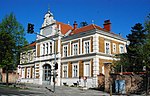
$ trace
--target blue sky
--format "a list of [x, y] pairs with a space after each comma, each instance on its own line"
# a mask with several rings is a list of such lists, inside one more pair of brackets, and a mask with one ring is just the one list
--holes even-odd
[[[94, 19], [94, 23], [102, 27], [103, 27], [103, 24], [104, 20], [110, 19], [112, 24], [112, 32], [116, 33], [117, 34], [121, 33], [124, 38], [130, 33], [131, 27], [135, 25], [137, 23], [142, 23], [145, 21], [146, 17], [150, 12], [150, 0], [0, 0], [0, 22], [1, 22], [3, 17], [12, 12], [14, 13], [18, 21], [24, 26], [25, 30], [27, 30], [27, 26], [28, 22], [33, 23], [35, 26], [35, 31], [39, 33], [42, 24], [45, 13], [48, 11], [48, 6], [50, 6], [50, 11], [53, 13], [55, 20], [65, 23], [71, 22], [70, 23], [71, 26], [75, 20], [78, 23], [85, 21], [89, 23], [87, 24], [91, 24]], [[35, 40], [36, 39], [36, 35], [26, 33], [26, 37], [29, 42], [31, 42]]]

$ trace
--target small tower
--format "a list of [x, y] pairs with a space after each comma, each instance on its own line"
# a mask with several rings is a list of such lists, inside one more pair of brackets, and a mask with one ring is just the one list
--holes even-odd
[[46, 13], [44, 17], [44, 21], [42, 25], [42, 27], [45, 27], [52, 24], [56, 22], [54, 19], [53, 15], [50, 11], [50, 8], [48, 8], [48, 12]]

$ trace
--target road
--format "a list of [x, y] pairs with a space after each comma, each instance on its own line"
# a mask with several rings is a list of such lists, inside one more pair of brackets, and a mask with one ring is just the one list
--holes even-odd
[[[0, 96], [110, 96], [110, 94], [100, 91], [94, 90], [83, 90], [82, 88], [74, 87], [58, 86], [56, 86], [55, 92], [51, 92], [53, 91], [53, 86], [47, 85], [43, 86], [45, 85], [42, 85], [28, 84], [24, 87], [28, 89], [23, 89], [9, 88], [2, 86], [4, 87], [0, 87]], [[142, 96], [140, 95], [129, 95], [132, 96]], [[121, 96], [128, 96], [126, 95], [118, 95]], [[117, 95], [112, 95], [115, 96], [119, 96]], [[144, 96], [146, 95], [141, 95]]]
[[54, 93], [52, 91], [53, 87], [52, 86], [48, 86], [34, 85], [30, 84], [32, 85], [29, 85], [25, 86], [29, 89], [20, 89], [12, 88], [0, 87], [0, 96], [109, 96], [109, 94], [99, 91], [93, 90], [84, 90], [80, 88], [74, 87], [57, 86], [56, 85], [56, 89]]

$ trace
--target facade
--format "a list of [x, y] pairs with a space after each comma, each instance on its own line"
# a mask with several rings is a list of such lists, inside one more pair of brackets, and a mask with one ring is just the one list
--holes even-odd
[[[62, 23], [55, 20], [54, 21], [53, 14], [49, 11], [45, 14], [44, 20], [40, 33], [42, 35], [37, 35], [37, 38], [35, 43], [31, 44], [32, 48], [30, 50], [24, 51], [20, 54], [20, 65], [18, 66], [18, 70], [20, 78], [21, 78], [21, 82], [25, 82], [41, 84], [48, 84], [53, 85], [53, 77], [55, 72], [56, 72], [57, 78], [56, 76], [55, 82], [57, 86], [66, 85], [74, 85], [79, 84], [79, 86], [96, 87], [98, 86], [98, 77], [99, 73], [104, 75], [106, 79], [105, 78], [106, 82], [110, 72], [110, 66], [116, 58], [114, 58], [114, 55], [126, 52], [126, 48], [127, 40], [118, 35], [111, 32], [111, 25], [110, 20], [108, 20], [104, 21], [104, 28], [100, 28], [102, 27], [92, 24], [79, 28], [78, 29], [77, 24], [78, 23], [74, 22], [73, 27], [67, 24]], [[59, 67], [55, 70], [55, 64]]]

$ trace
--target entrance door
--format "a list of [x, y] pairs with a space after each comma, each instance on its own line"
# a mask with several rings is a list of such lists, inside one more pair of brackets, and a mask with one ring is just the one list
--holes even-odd
[[51, 66], [49, 64], [45, 64], [43, 67], [43, 84], [46, 85], [50, 85], [51, 83]]

